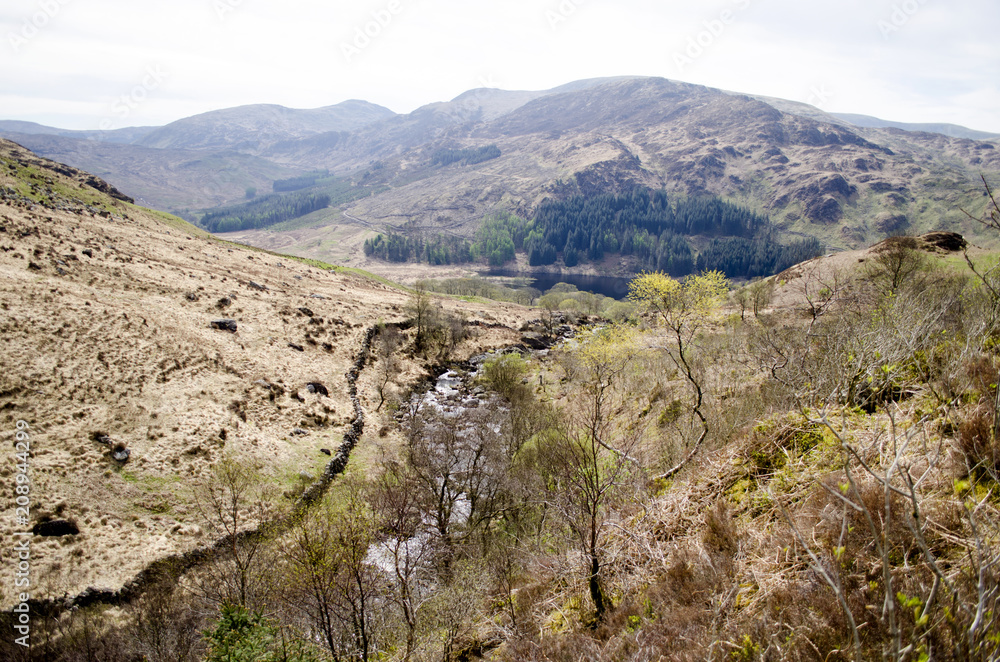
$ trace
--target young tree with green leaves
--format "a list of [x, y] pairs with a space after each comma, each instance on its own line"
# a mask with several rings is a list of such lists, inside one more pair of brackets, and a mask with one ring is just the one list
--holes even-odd
[[693, 366], [689, 351], [699, 330], [707, 324], [713, 311], [722, 301], [729, 288], [729, 280], [720, 271], [710, 271], [678, 281], [661, 272], [649, 272], [641, 274], [629, 284], [629, 299], [649, 313], [666, 329], [669, 342], [661, 347], [667, 354], [692, 388], [693, 396], [692, 411], [701, 423], [702, 431], [686, 457], [673, 467], [658, 476], [659, 479], [667, 479], [679, 472], [693, 457], [707, 438], [709, 431], [708, 421], [703, 410], [705, 396], [700, 377]]

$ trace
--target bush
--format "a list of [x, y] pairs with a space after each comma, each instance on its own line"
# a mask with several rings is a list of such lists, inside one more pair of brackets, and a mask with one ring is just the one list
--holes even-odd
[[509, 401], [514, 401], [519, 392], [523, 387], [522, 380], [528, 369], [527, 362], [518, 354], [504, 354], [483, 364], [482, 371], [482, 380], [493, 390]]

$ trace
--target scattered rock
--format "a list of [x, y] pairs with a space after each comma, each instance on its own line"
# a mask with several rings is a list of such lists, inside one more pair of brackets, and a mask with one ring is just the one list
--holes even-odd
[[84, 183], [86, 185], [112, 197], [130, 204], [134, 204], [134, 199], [122, 193], [102, 179], [91, 175]]
[[329, 392], [327, 388], [322, 383], [316, 382], [311, 382], [306, 385], [308, 393], [317, 393], [324, 396], [329, 396]]
[[124, 463], [128, 461], [130, 456], [130, 450], [126, 447], [124, 443], [118, 442], [112, 447], [111, 456], [116, 462]]
[[190, 292], [185, 295], [185, 298], [189, 301], [193, 302], [197, 302], [199, 300], [199, 296], [195, 293], [194, 292]]
[[230, 319], [223, 319], [221, 320], [216, 320], [211, 322], [211, 327], [214, 329], [228, 331], [233, 333], [237, 332], [238, 328], [237, 321]]
[[521, 342], [530, 349], [539, 350], [546, 349], [550, 346], [540, 334], [530, 332], [522, 335]]
[[265, 286], [257, 283], [253, 281], [248, 281], [248, 287], [260, 291], [266, 291], [269, 289]]
[[223, 309], [231, 305], [232, 301], [229, 297], [221, 297], [216, 304], [216, 308]]
[[33, 262], [29, 261], [27, 269], [28, 268], [30, 270], [39, 271], [43, 270], [41, 266]]
[[80, 252], [84, 255], [91, 258], [93, 257], [93, 251], [90, 249], [85, 249]]
[[311, 294], [310, 297], [316, 299], [325, 300], [328, 298], [327, 297], [317, 294]]
[[332, 455], [331, 450], [326, 448], [321, 448], [320, 451], [322, 453], [329, 456]]
[[294, 428], [291, 433], [292, 435], [297, 436], [306, 436], [310, 433], [308, 431], [302, 428]]
[[76, 523], [70, 520], [56, 519], [57, 520], [41, 521], [36, 523], [32, 529], [32, 534], [44, 537], [60, 537], [80, 534], [80, 530]]
[[312, 310], [306, 307], [301, 307], [297, 309], [300, 312], [304, 315], [311, 318], [315, 316]]
[[304, 348], [300, 345], [298, 345], [294, 343], [288, 343], [288, 346], [294, 350], [300, 352], [304, 352]]

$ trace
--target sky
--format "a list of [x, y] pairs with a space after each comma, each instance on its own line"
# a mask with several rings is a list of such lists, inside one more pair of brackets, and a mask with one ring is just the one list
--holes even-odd
[[206, 111], [252, 103], [273, 103], [295, 108], [314, 108], [360, 98], [405, 114], [427, 103], [449, 100], [470, 89], [544, 90], [579, 79], [625, 75], [657, 76], [729, 90], [809, 103], [829, 112], [851, 112], [904, 122], [946, 122], [1000, 134], [1000, 2], [989, 0], [653, 0], [249, 0], [5, 0], [0, 8], [0, 118], [32, 121], [68, 129], [104, 129], [161, 124]]

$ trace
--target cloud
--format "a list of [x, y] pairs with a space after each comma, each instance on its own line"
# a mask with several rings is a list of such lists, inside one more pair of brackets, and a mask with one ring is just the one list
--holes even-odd
[[[838, 3], [804, 3], [787, 0], [716, 0], [699, 4], [669, 0], [365, 0], [361, 2], [304, 0], [280, 4], [251, 0], [179, 0], [169, 3], [122, 3], [109, 0], [52, 0], [60, 9], [16, 49], [8, 42], [41, 7], [36, 0], [13, 0], [0, 9], [1, 88], [8, 92], [7, 116], [22, 119], [59, 115], [76, 128], [94, 128], [114, 101], [141, 84], [147, 66], [160, 66], [170, 74], [127, 118], [134, 123], [156, 124], [178, 119], [177, 115], [248, 103], [272, 102], [295, 107], [315, 107], [359, 97], [405, 113], [425, 103], [449, 99], [486, 81], [510, 89], [544, 89], [582, 78], [615, 75], [657, 75], [740, 91], [809, 101], [818, 85], [829, 90], [825, 104], [842, 111], [877, 114], [902, 121], [952, 121], [1000, 132], [1000, 108], [995, 102], [1000, 53], [985, 26], [1000, 23], [1000, 6], [991, 0], [970, 0], [956, 7], [931, 0], [848, 0]], [[680, 68], [675, 57], [692, 43], [704, 42], [699, 55]], [[358, 51], [348, 58], [345, 45]]]

